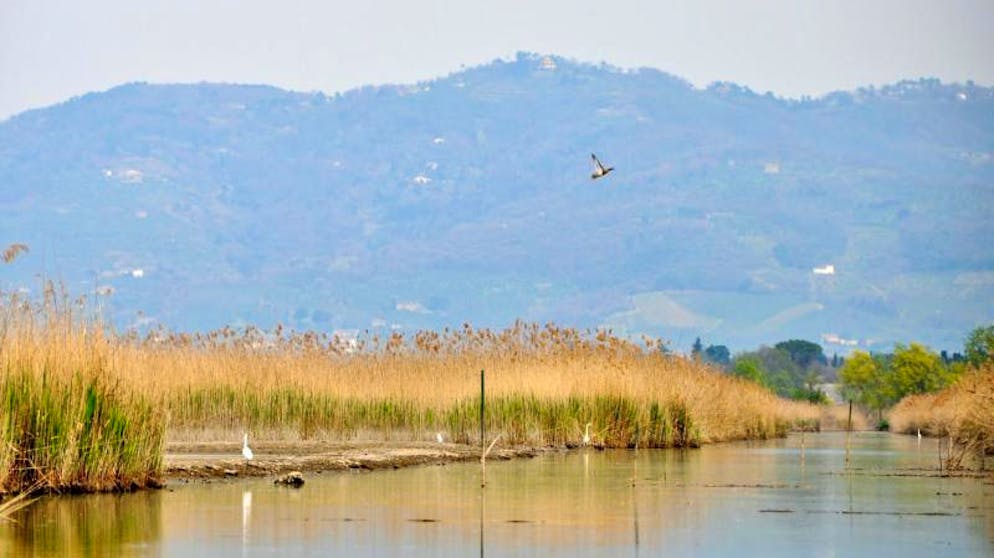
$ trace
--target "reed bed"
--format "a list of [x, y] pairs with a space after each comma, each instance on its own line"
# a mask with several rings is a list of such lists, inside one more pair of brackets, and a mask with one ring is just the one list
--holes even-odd
[[692, 447], [711, 442], [783, 436], [791, 428], [818, 428], [820, 410], [814, 405], [783, 400], [755, 384], [725, 374], [697, 362], [664, 353], [660, 340], [632, 342], [603, 331], [588, 331], [519, 322], [500, 332], [470, 326], [438, 332], [348, 338], [312, 333], [227, 328], [204, 334], [180, 334], [157, 330], [145, 335], [108, 333], [95, 318], [85, 316], [85, 303], [70, 303], [47, 288], [44, 303], [35, 306], [9, 296], [0, 315], [0, 395], [5, 409], [0, 431], [0, 487], [23, 487], [36, 481], [51, 489], [118, 489], [154, 484], [161, 471], [164, 440], [217, 442], [239, 440], [243, 431], [258, 439], [431, 440], [440, 432], [449, 441], [479, 444], [480, 370], [486, 370], [486, 429], [489, 440], [500, 433], [502, 444], [578, 446], [589, 422], [592, 443], [609, 447]]
[[71, 302], [57, 300], [53, 291], [47, 290], [45, 306], [37, 308], [15, 297], [8, 298], [0, 313], [0, 489], [0, 494], [25, 491], [97, 491], [130, 489], [157, 485], [161, 474], [165, 416], [156, 410], [148, 398], [122, 387], [107, 365], [113, 344], [91, 320], [78, 319]]
[[889, 413], [890, 424], [894, 431], [913, 434], [920, 430], [924, 435], [936, 437], [949, 437], [957, 447], [949, 456], [950, 466], [960, 466], [966, 457], [976, 457], [982, 465], [985, 456], [994, 455], [994, 361], [988, 361], [979, 367], [966, 372], [952, 385], [938, 393], [909, 396], [901, 400]]
[[534, 445], [578, 445], [589, 422], [594, 443], [612, 447], [655, 447], [694, 446], [710, 442], [783, 436], [793, 425], [817, 425], [819, 412], [815, 406], [781, 400], [759, 386], [724, 374], [701, 364], [662, 352], [659, 340], [645, 339], [639, 345], [602, 331], [588, 331], [519, 322], [502, 331], [477, 330], [466, 324], [460, 329], [355, 340], [313, 334], [224, 329], [204, 335], [172, 335], [159, 332], [117, 345], [112, 366], [128, 375], [127, 381], [145, 393], [159, 394], [169, 413], [169, 436], [190, 442], [225, 431], [232, 437], [244, 429], [256, 437], [433, 439], [437, 431], [453, 442], [479, 443], [480, 370], [486, 370], [486, 427], [489, 437], [501, 433], [503, 443]]
[[862, 410], [855, 406], [851, 407], [851, 413], [849, 406], [845, 404], [839, 404], [837, 405], [830, 405], [822, 407], [822, 411], [819, 423], [820, 430], [845, 430], [850, 429], [854, 431], [863, 431], [868, 429], [870, 422], [866, 415]]

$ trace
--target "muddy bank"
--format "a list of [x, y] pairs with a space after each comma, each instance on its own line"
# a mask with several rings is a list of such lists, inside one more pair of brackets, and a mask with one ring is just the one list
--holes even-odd
[[[481, 452], [480, 447], [457, 444], [420, 442], [352, 442], [342, 443], [295, 441], [252, 444], [254, 456], [250, 462], [241, 456], [241, 446], [234, 443], [174, 443], [167, 445], [165, 457], [165, 471], [167, 483], [225, 478], [274, 476], [296, 471], [307, 473], [319, 473], [329, 471], [393, 469], [419, 465], [436, 465], [454, 462], [479, 460]], [[521, 457], [532, 457], [542, 452], [559, 451], [553, 448], [493, 448], [487, 460], [504, 460]]]

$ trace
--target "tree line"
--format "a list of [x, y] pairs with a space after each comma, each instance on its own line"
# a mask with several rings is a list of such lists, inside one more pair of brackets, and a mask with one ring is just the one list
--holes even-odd
[[748, 379], [766, 387], [781, 397], [825, 403], [830, 401], [820, 386], [834, 380], [839, 383], [841, 396], [882, 417], [882, 412], [908, 395], [938, 391], [951, 384], [970, 366], [977, 366], [994, 357], [994, 324], [973, 329], [964, 342], [963, 353], [936, 352], [919, 343], [897, 344], [891, 353], [872, 353], [858, 349], [845, 358], [835, 355], [829, 360], [819, 344], [806, 340], [792, 339], [731, 356], [724, 345], [703, 346], [700, 338], [696, 339], [691, 352], [692, 358], [723, 368], [727, 373]]
[[876, 411], [881, 422], [883, 411], [907, 396], [938, 391], [950, 385], [969, 367], [977, 367], [994, 357], [994, 325], [973, 329], [964, 342], [964, 354], [954, 353], [951, 359], [945, 352], [936, 353], [921, 344], [897, 345], [891, 354], [874, 354], [863, 351], [856, 351], [849, 357], [839, 373], [843, 396], [871, 411]]
[[[828, 402], [828, 398], [818, 386], [834, 375], [833, 370], [820, 345], [806, 340], [795, 339], [779, 342], [772, 347], [762, 346], [756, 350], [736, 354], [733, 358], [725, 345], [710, 345], [705, 348], [698, 337], [691, 350], [692, 358], [723, 368], [726, 372], [758, 383], [782, 397], [807, 400], [814, 402]], [[833, 362], [839, 362], [838, 357], [834, 357]]]

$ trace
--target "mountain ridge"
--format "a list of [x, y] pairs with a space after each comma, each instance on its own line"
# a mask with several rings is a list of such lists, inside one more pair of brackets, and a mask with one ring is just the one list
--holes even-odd
[[[953, 349], [970, 328], [993, 318], [994, 282], [982, 279], [994, 269], [991, 223], [994, 139], [994, 89], [928, 79], [792, 101], [721, 82], [702, 89], [656, 69], [622, 70], [522, 52], [518, 56], [411, 85], [370, 86], [335, 95], [290, 92], [264, 85], [124, 85], [0, 121], [0, 239], [31, 244], [31, 257], [3, 270], [0, 288], [32, 288], [33, 275], [63, 276], [73, 292], [115, 291], [101, 301], [116, 325], [126, 327], [151, 318], [178, 329], [205, 329], [233, 322], [323, 329], [416, 328], [473, 323], [496, 328], [517, 318], [663, 335], [678, 349], [698, 335], [739, 349], [792, 337], [876, 340], [870, 347], [916, 339]], [[619, 170], [592, 184], [587, 166], [591, 150]], [[836, 275], [815, 276], [812, 269], [835, 263]]]

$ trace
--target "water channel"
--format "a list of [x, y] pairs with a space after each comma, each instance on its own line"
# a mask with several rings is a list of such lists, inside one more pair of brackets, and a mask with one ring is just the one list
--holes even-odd
[[938, 476], [937, 441], [879, 433], [857, 433], [852, 436], [848, 468], [844, 433], [822, 433], [761, 442], [712, 445], [696, 450], [578, 451], [546, 453], [536, 458], [487, 463], [487, 488], [481, 489], [479, 463], [417, 467], [392, 471], [309, 474], [302, 489], [280, 487], [263, 478], [206, 484], [172, 482], [167, 489], [133, 494], [46, 497], [15, 516], [16, 522], [0, 523], [0, 556], [543, 556], [899, 556], [903, 558], [943, 556], [994, 556], [994, 479]]

